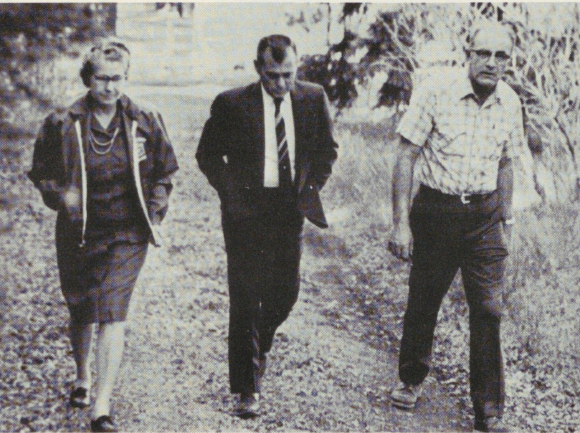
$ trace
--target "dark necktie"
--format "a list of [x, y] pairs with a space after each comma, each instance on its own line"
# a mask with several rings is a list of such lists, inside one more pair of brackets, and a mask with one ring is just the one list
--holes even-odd
[[282, 102], [282, 98], [274, 98], [275, 108], [275, 116], [276, 130], [278, 157], [279, 187], [287, 189], [292, 187], [292, 179], [289, 154], [288, 147], [288, 143], [285, 131], [285, 123], [280, 111], [280, 107]]

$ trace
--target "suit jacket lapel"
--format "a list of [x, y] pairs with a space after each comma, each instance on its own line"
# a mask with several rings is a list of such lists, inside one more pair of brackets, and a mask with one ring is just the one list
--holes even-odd
[[[89, 150], [89, 133], [91, 110], [89, 103], [90, 94], [88, 92], [84, 97], [76, 101], [69, 110], [73, 121], [70, 125], [71, 129], [68, 131], [62, 133], [70, 134], [75, 137], [74, 143], [76, 143], [77, 139], [74, 127], [74, 122], [79, 121], [81, 129], [81, 136], [84, 155], [87, 155]], [[81, 172], [77, 168], [81, 166], [80, 160], [81, 156], [77, 146], [75, 144], [69, 163], [70, 172], [72, 177], [70, 180], [75, 184], [80, 185]]]
[[294, 120], [296, 161], [299, 161], [304, 149], [304, 142], [306, 129], [306, 119], [304, 115], [304, 92], [301, 92], [299, 88], [295, 88], [291, 93], [292, 104], [293, 120]]
[[257, 156], [260, 163], [260, 169], [263, 177], [264, 170], [265, 146], [264, 119], [264, 111], [263, 102], [260, 83], [258, 82], [251, 86], [249, 90], [249, 96], [246, 108], [248, 117], [251, 121], [247, 123], [253, 131], [250, 131], [255, 143]]
[[296, 179], [298, 187], [298, 191], [302, 190], [306, 179], [307, 169], [305, 165], [304, 157], [306, 132], [308, 127], [307, 120], [308, 120], [304, 114], [305, 110], [304, 104], [306, 103], [304, 91], [300, 91], [299, 85], [297, 82], [295, 89], [291, 91], [293, 117], [295, 133], [295, 159]]

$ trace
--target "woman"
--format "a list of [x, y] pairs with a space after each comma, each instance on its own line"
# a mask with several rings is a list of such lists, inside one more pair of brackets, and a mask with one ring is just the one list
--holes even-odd
[[125, 321], [132, 291], [145, 259], [149, 241], [158, 247], [160, 241], [156, 228], [166, 214], [171, 187], [171, 178], [178, 166], [161, 117], [157, 112], [136, 104], [123, 93], [129, 67], [130, 53], [126, 46], [116, 39], [108, 38], [95, 45], [84, 60], [80, 75], [89, 92], [67, 109], [53, 113], [46, 120], [35, 143], [32, 169], [29, 176], [41, 193], [45, 204], [58, 212], [56, 228], [57, 260], [62, 290], [70, 312], [70, 338], [78, 374], [69, 401], [73, 407], [85, 408], [90, 404], [91, 374], [89, 357], [94, 325], [99, 329], [96, 347], [96, 397], [92, 413], [91, 430], [105, 432], [118, 431], [110, 414], [110, 400], [123, 353]]

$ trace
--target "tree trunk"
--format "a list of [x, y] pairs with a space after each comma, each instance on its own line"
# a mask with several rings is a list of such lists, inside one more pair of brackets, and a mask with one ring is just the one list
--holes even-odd
[[117, 11], [117, 3], [110, 3], [105, 5], [107, 10], [106, 15], [106, 23], [105, 25], [110, 34], [116, 35]]

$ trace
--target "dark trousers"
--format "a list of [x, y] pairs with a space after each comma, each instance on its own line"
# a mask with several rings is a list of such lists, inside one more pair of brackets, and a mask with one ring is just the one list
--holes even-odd
[[505, 397], [503, 365], [500, 343], [500, 325], [502, 310], [503, 279], [507, 250], [500, 219], [500, 203], [498, 192], [475, 197], [469, 204], [462, 203], [458, 196], [445, 195], [435, 190], [422, 186], [413, 203], [410, 218], [414, 244], [410, 277], [408, 305], [404, 318], [404, 325], [399, 364], [399, 376], [404, 383], [416, 385], [422, 382], [429, 372], [431, 353], [437, 317], [441, 302], [460, 268], [470, 313], [470, 388], [476, 419], [502, 415]]
[[304, 218], [298, 210], [293, 194], [285, 194], [275, 189], [271, 190], [264, 189], [259, 200], [261, 211], [256, 216], [240, 220], [231, 220], [225, 214], [222, 221], [228, 262], [228, 276], [230, 303], [229, 346], [229, 363], [230, 385], [231, 393], [247, 393], [260, 392], [258, 385], [259, 360], [270, 351], [276, 330], [287, 318], [298, 297], [299, 287], [299, 265], [301, 254], [301, 237]]

